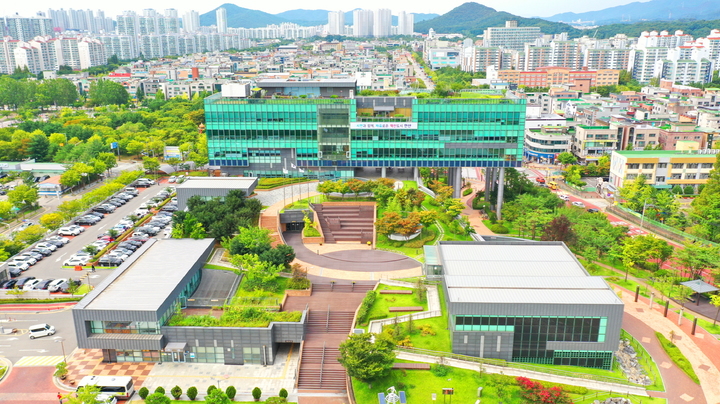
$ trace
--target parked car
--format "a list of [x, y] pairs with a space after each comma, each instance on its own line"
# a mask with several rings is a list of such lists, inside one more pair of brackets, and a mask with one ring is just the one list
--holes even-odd
[[81, 257], [73, 256], [67, 260], [63, 263], [64, 266], [68, 266], [72, 267], [79, 266], [84, 266], [88, 264], [89, 258], [87, 257]]
[[544, 178], [542, 177], [536, 177], [536, 182], [542, 184], [544, 184], [546, 182]]
[[76, 228], [67, 227], [63, 227], [58, 230], [58, 235], [63, 236], [76, 236], [80, 234], [80, 230]]
[[14, 287], [16, 287], [22, 289], [24, 288], [25, 284], [35, 279], [35, 277], [30, 276], [28, 277], [24, 277], [17, 279], [17, 281]]
[[174, 212], [178, 210], [178, 207], [174, 205], [169, 204], [164, 206], [160, 209], [163, 211], [170, 212]]
[[149, 238], [146, 234], [142, 233], [138, 234], [137, 232], [127, 239], [127, 241], [138, 241], [142, 243], [148, 242]]
[[120, 258], [115, 256], [105, 255], [98, 260], [98, 265], [104, 267], [113, 267], [118, 266], [122, 264], [124, 260]]
[[56, 235], [55, 236], [51, 236], [46, 239], [47, 240], [58, 241], [62, 243], [63, 243], [63, 245], [67, 244], [70, 240], [70, 239]]
[[95, 224], [97, 222], [83, 217], [76, 219], [74, 223], [77, 225], [82, 226], [90, 226]]
[[31, 252], [35, 252], [41, 254], [46, 257], [51, 255], [52, 253], [52, 251], [48, 249], [44, 248], [37, 247], [30, 250]]
[[147, 234], [151, 236], [154, 236], [158, 234], [160, 230], [159, 228], [147, 226], [142, 226], [144, 227], [140, 227], [136, 228], [137, 232], [141, 232]]
[[9, 262], [7, 265], [8, 269], [12, 271], [16, 269], [22, 271], [26, 271], [28, 270], [30, 266], [27, 262], [21, 261], [12, 261], [14, 262]]
[[30, 266], [34, 265], [37, 263], [37, 259], [29, 255], [19, 254], [11, 259], [10, 262], [25, 262]]
[[61, 248], [66, 244], [61, 241], [52, 239], [47, 239], [42, 243], [47, 244], [49, 244], [54, 246], [57, 248]]
[[90, 212], [84, 216], [90, 217], [94, 217], [98, 219], [98, 221], [104, 218], [105, 216], [105, 214], [98, 212]]
[[583, 202], [579, 201], [576, 201], [572, 202], [572, 205], [578, 207], [585, 208], [585, 206]]
[[139, 191], [136, 188], [132, 187], [126, 187], [123, 192], [135, 196], [139, 195]]
[[75, 225], [70, 225], [69, 228], [75, 230], [75, 229], [79, 230], [80, 233], [84, 232], [85, 230], [86, 229], [81, 226]]
[[25, 221], [15, 230], [17, 231], [21, 231], [35, 224], [34, 222], [30, 221]]
[[47, 290], [47, 289], [49, 286], [54, 280], [55, 279], [44, 279], [35, 286], [35, 289], [38, 290]]
[[176, 179], [176, 177], [175, 176], [171, 176], [168, 178], [168, 182], [171, 183], [175, 183]]
[[68, 282], [68, 279], [62, 278], [53, 281], [48, 284], [47, 290], [51, 292], [56, 292], [60, 290], [60, 287]]
[[23, 286], [23, 290], [26, 291], [32, 290], [36, 289], [36, 286], [44, 280], [40, 279], [32, 279], [24, 284]]
[[26, 252], [19, 254], [15, 257], [17, 258], [21, 257], [32, 263], [33, 265], [39, 261], [43, 258], [40, 254], [34, 254], [29, 252]]
[[116, 247], [126, 249], [132, 251], [138, 250], [139, 246], [132, 244], [128, 242], [124, 242], [119, 244]]
[[36, 245], [36, 248], [44, 248], [48, 249], [52, 251], [56, 251], [58, 247], [56, 245], [49, 243], [45, 242], [41, 242]]
[[110, 206], [99, 205], [92, 208], [92, 211], [96, 212], [105, 213], [111, 213], [114, 211], [114, 207], [112, 208], [108, 207]]
[[155, 181], [151, 179], [145, 178], [141, 178], [137, 180], [140, 181], [141, 181], [149, 183], [152, 185], [155, 185]]
[[[18, 279], [12, 279], [3, 283], [2, 288], [5, 289], [10, 289], [14, 288], [15, 284], [16, 284]], [[18, 275], [14, 275], [15, 277]]]

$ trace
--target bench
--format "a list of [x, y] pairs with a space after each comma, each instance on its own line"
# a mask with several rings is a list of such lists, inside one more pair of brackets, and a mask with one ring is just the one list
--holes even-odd
[[379, 404], [386, 404], [385, 395], [384, 393], [378, 393], [378, 396]]
[[430, 364], [424, 363], [393, 363], [392, 369], [411, 369], [416, 370], [414, 369], [421, 370], [430, 370]]
[[422, 311], [425, 309], [421, 306], [407, 306], [403, 307], [402, 306], [398, 307], [389, 307], [389, 312], [405, 312], [418, 311]]
[[400, 391], [399, 394], [400, 403], [403, 404], [407, 404], [406, 396], [405, 391]]
[[380, 290], [379, 293], [382, 294], [411, 294], [414, 292], [411, 290]]

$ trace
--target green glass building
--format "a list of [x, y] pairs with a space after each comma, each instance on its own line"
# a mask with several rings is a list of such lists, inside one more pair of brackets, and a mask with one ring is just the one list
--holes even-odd
[[353, 177], [355, 167], [393, 168], [448, 167], [451, 171], [451, 183], [458, 177], [462, 167], [521, 167], [525, 118], [525, 100], [504, 98], [500, 93], [488, 92], [484, 98], [355, 97], [355, 80], [290, 81], [285, 80], [263, 80], [256, 84], [262, 90], [252, 93], [245, 91], [238, 97], [228, 90], [205, 99], [205, 110], [210, 164], [219, 167], [230, 175], [270, 177], [293, 176], [328, 179]]

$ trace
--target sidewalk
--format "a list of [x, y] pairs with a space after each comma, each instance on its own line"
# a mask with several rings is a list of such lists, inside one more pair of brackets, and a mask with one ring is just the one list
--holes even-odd
[[477, 191], [484, 190], [484, 182], [479, 180], [468, 180], [473, 190], [471, 194], [461, 197], [461, 201], [465, 207], [461, 214], [466, 216], [478, 235], [494, 235], [494, 233], [485, 225], [480, 217], [479, 211], [472, 209], [472, 199]]

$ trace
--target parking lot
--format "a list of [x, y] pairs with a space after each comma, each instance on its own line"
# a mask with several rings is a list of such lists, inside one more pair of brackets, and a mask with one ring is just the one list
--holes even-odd
[[[10, 309], [0, 311], [0, 326], [7, 330], [17, 329], [18, 333], [0, 336], [0, 355], [5, 356], [13, 362], [29, 355], [61, 356], [62, 347], [68, 355], [76, 346], [70, 309], [45, 310], [18, 310]], [[113, 213], [106, 214], [96, 225], [82, 227], [86, 230], [76, 236], [68, 236], [69, 242], [22, 273], [19, 277], [34, 277], [38, 279], [56, 279], [63, 278], [82, 279], [82, 284], [98, 285], [114, 268], [105, 269], [98, 266], [96, 273], [86, 269], [77, 272], [74, 268], [63, 268], [63, 263], [72, 255], [83, 250], [85, 246], [97, 241], [98, 237], [114, 226], [126, 216], [133, 214], [142, 204], [146, 204], [169, 184], [155, 185], [148, 188], [138, 188], [138, 196], [131, 199], [125, 204], [116, 208]], [[57, 331], [55, 335], [31, 340], [27, 334], [28, 327], [39, 323], [47, 323], [53, 325]], [[62, 344], [54, 342], [59, 338], [65, 339]], [[162, 231], [156, 236], [163, 237], [166, 233]], [[3, 264], [3, 270], [8, 264]]]

